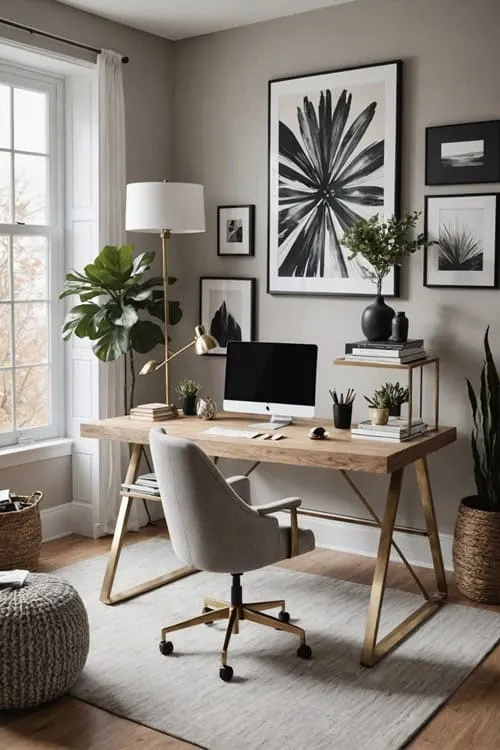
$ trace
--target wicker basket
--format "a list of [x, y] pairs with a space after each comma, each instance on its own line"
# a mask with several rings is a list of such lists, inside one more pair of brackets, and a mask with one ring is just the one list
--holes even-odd
[[42, 536], [39, 504], [43, 497], [43, 492], [36, 491], [30, 496], [16, 496], [12, 499], [29, 503], [28, 507], [18, 511], [0, 513], [0, 570], [6, 570], [19, 568], [32, 571], [37, 569], [39, 559]]
[[500, 512], [485, 511], [477, 508], [477, 496], [471, 496], [463, 500], [460, 505], [456, 522], [453, 546], [453, 561], [457, 587], [462, 594], [475, 601], [491, 604], [500, 604]]

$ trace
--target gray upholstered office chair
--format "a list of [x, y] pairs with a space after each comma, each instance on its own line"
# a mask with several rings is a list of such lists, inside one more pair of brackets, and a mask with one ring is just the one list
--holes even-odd
[[[221, 602], [206, 597], [202, 615], [162, 628], [160, 650], [166, 656], [173, 652], [173, 644], [165, 639], [167, 633], [200, 624], [209, 624], [216, 620], [229, 619], [221, 656], [220, 678], [230, 682], [234, 671], [227, 663], [227, 653], [231, 634], [238, 631], [240, 620], [247, 620], [298, 635], [300, 639], [297, 655], [307, 660], [311, 655], [311, 649], [306, 643], [305, 630], [290, 623], [284, 600], [244, 603], [242, 597], [241, 574], [264, 567], [290, 556], [293, 542], [294, 552], [300, 554], [314, 549], [314, 537], [311, 531], [299, 529], [295, 523], [292, 528], [280, 528], [277, 519], [268, 514], [289, 509], [293, 513], [302, 501], [298, 498], [290, 498], [258, 506], [250, 506], [249, 483], [248, 477], [236, 477], [226, 480], [206, 454], [195, 443], [167, 435], [162, 428], [153, 428], [150, 433], [150, 445], [162, 503], [174, 552], [183, 561], [200, 570], [232, 574], [231, 603]], [[271, 608], [280, 608], [278, 619], [262, 612]], [[297, 534], [292, 541], [292, 531]]]

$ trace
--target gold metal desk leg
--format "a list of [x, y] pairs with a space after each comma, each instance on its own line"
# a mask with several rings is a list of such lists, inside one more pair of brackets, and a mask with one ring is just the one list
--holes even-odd
[[[180, 568], [116, 594], [111, 593], [122, 548], [133, 498], [123, 496], [121, 502], [102, 586], [100, 597], [100, 601], [109, 605], [117, 604], [199, 571], [189, 566]], [[137, 476], [143, 446], [134, 443], [131, 447], [131, 455], [125, 478], [125, 483], [133, 483]]]

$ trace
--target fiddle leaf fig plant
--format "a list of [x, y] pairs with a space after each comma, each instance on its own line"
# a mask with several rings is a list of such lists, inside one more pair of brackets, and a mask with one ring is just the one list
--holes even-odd
[[[62, 338], [67, 342], [73, 334], [79, 338], [90, 340], [93, 352], [101, 361], [111, 361], [124, 357], [125, 380], [124, 389], [124, 404], [126, 413], [133, 404], [136, 377], [135, 373], [134, 352], [145, 354], [164, 341], [163, 327], [150, 319], [144, 319], [144, 313], [163, 322], [164, 318], [163, 302], [164, 298], [162, 277], [147, 277], [154, 260], [155, 252], [144, 252], [134, 257], [134, 247], [128, 244], [121, 247], [108, 245], [103, 248], [93, 262], [80, 271], [73, 270], [66, 275], [64, 288], [60, 295], [61, 299], [74, 295], [79, 296], [79, 302], [67, 313], [62, 329]], [[179, 301], [168, 301], [169, 326], [177, 324], [183, 318]], [[128, 394], [127, 363], [130, 371], [131, 380]], [[168, 285], [176, 283], [176, 277], [168, 277]]]

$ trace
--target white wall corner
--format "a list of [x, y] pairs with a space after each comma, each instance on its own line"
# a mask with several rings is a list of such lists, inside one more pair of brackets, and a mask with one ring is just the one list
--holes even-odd
[[[316, 546], [371, 557], [376, 557], [380, 533], [377, 528], [356, 525], [344, 522], [332, 521], [326, 519], [307, 517], [299, 517], [299, 526], [310, 529], [314, 532], [316, 540]], [[428, 568], [433, 567], [428, 538], [400, 532], [396, 534], [396, 540], [409, 562], [415, 565]], [[452, 545], [453, 537], [449, 534], [440, 534], [444, 566], [449, 571], [453, 571], [452, 552]], [[277, 513], [280, 525], [289, 525], [291, 520], [288, 513]], [[390, 559], [400, 563], [399, 556], [392, 550]]]

